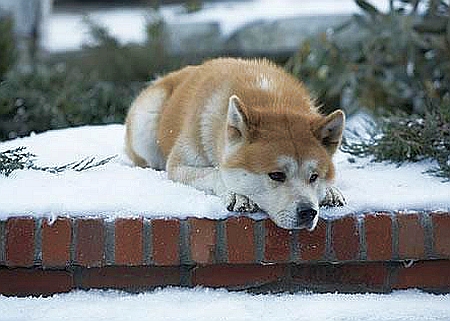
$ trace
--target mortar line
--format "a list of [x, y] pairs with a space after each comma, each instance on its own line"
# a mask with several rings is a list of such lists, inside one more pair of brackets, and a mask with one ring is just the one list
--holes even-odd
[[77, 264], [76, 263], [76, 248], [78, 240], [77, 230], [78, 220], [73, 218], [71, 218], [71, 225], [70, 223], [71, 229], [71, 241], [69, 249], [70, 253], [70, 259], [71, 265]]
[[190, 250], [189, 231], [189, 224], [187, 219], [178, 221], [180, 222], [179, 249], [180, 263], [179, 269], [180, 275], [180, 285], [186, 287], [192, 287], [192, 263]]
[[362, 261], [367, 261], [367, 250], [366, 237], [366, 233], [365, 222], [364, 217], [357, 217], [358, 226], [359, 240], [360, 245], [359, 254], [359, 259]]
[[104, 248], [105, 261], [106, 265], [114, 265], [115, 261], [115, 222], [114, 220], [112, 221], [108, 221], [104, 222], [105, 233]]
[[299, 231], [297, 230], [291, 230], [290, 233], [290, 263], [295, 262], [293, 263], [300, 261], [299, 254], [300, 254], [299, 247], [300, 242], [299, 241]]
[[5, 264], [6, 262], [6, 221], [2, 221], [4, 220], [0, 221], [0, 264]]
[[187, 265], [183, 264], [179, 266], [180, 276], [180, 286], [183, 287], [192, 287], [192, 272], [193, 268], [191, 265]]
[[38, 265], [42, 265], [42, 226], [44, 218], [39, 218], [41, 219], [35, 219], [35, 227], [34, 248], [34, 264]]
[[72, 273], [73, 285], [73, 289], [85, 289], [82, 287], [83, 281], [83, 268], [79, 266], [72, 266]]
[[153, 254], [152, 256], [153, 250], [152, 229], [151, 220], [149, 219], [144, 218], [143, 223], [143, 253], [144, 257], [143, 261], [145, 265], [152, 265], [153, 263]]
[[391, 213], [392, 221], [391, 219], [392, 229], [392, 259], [394, 260], [398, 260], [399, 258], [399, 228], [397, 218], [398, 213], [397, 215], [396, 211]]
[[228, 261], [228, 256], [227, 245], [225, 220], [218, 220], [216, 224], [216, 240], [215, 259], [215, 263], [227, 263]]
[[334, 252], [332, 246], [332, 219], [327, 219], [325, 220], [326, 224], [326, 244], [325, 257], [325, 261], [329, 261], [331, 262], [335, 261]]
[[254, 230], [255, 252], [255, 257], [256, 263], [260, 263], [264, 261], [265, 236], [265, 231], [264, 220], [259, 220], [255, 222], [254, 226]]
[[182, 265], [188, 265], [192, 264], [190, 249], [189, 232], [189, 224], [187, 220], [183, 220], [179, 220], [180, 224], [179, 247], [180, 263]]
[[424, 239], [425, 245], [424, 243], [425, 254], [427, 259], [431, 259], [435, 258], [434, 253], [434, 248], [433, 239], [434, 241], [433, 233], [434, 233], [430, 215], [430, 213], [425, 212], [420, 215], [420, 220], [424, 230]]

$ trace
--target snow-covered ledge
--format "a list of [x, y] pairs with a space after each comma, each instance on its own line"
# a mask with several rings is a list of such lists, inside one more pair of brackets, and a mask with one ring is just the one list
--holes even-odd
[[450, 205], [449, 184], [422, 173], [430, 164], [417, 164], [398, 167], [387, 164], [373, 164], [365, 159], [348, 160], [348, 155], [341, 153], [335, 159], [338, 171], [337, 184], [347, 197], [349, 206], [336, 210], [323, 210], [318, 226], [313, 232], [280, 230], [264, 215], [241, 216], [225, 211], [219, 199], [167, 180], [164, 173], [130, 166], [122, 151], [124, 130], [122, 124], [96, 127], [83, 127], [49, 132], [0, 144], [0, 151], [22, 146], [37, 155], [35, 163], [40, 166], [61, 165], [93, 156], [101, 159], [114, 155], [119, 155], [106, 165], [82, 172], [66, 171], [59, 174], [30, 170], [13, 172], [9, 177], [0, 177], [0, 294], [46, 294], [80, 288], [119, 288], [129, 290], [141, 290], [165, 285], [226, 287], [232, 289], [283, 290], [309, 289], [320, 291], [368, 291], [381, 292], [412, 287], [441, 292], [450, 292]]
[[117, 218], [113, 221], [89, 217], [68, 218], [62, 217], [50, 222], [47, 218], [11, 217], [0, 223], [0, 295], [38, 295], [69, 291], [73, 289], [114, 288], [132, 291], [146, 290], [162, 286], [205, 286], [262, 291], [299, 290], [354, 292], [388, 292], [396, 289], [417, 288], [437, 292], [450, 292], [450, 213], [423, 213], [369, 213], [359, 218], [351, 215], [332, 220], [321, 220], [315, 232], [281, 230], [268, 220], [256, 220], [246, 217], [232, 217], [222, 220], [200, 219], [196, 218], [178, 219]]

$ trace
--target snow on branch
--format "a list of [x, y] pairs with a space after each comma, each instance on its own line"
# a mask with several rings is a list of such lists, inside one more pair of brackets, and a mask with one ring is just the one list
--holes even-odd
[[49, 166], [43, 167], [35, 165], [34, 162], [36, 155], [25, 151], [27, 147], [20, 147], [0, 152], [0, 174], [7, 176], [7, 177], [16, 170], [27, 170], [27, 169], [43, 171], [57, 174], [67, 170], [72, 170], [80, 172], [104, 165], [111, 161], [113, 159], [117, 157], [117, 155], [111, 156], [100, 160], [96, 160], [96, 157], [86, 157], [80, 161], [76, 161], [60, 166]]

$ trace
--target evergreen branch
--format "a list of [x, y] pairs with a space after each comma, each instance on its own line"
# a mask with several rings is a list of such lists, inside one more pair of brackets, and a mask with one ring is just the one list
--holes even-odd
[[437, 108], [430, 108], [422, 118], [416, 115], [397, 117], [393, 117], [383, 120], [379, 127], [381, 134], [369, 133], [369, 139], [363, 139], [358, 133], [354, 134], [351, 140], [344, 140], [341, 149], [344, 152], [360, 157], [373, 156], [373, 160], [377, 162], [388, 161], [396, 163], [400, 165], [405, 162], [415, 162], [427, 159], [437, 162], [437, 167], [431, 169], [426, 172], [442, 178], [446, 181], [450, 181], [450, 101]]
[[87, 157], [80, 161], [73, 162], [59, 166], [46, 166], [44, 167], [35, 165], [34, 162], [35, 155], [27, 152], [25, 152], [26, 147], [20, 147], [15, 149], [0, 152], [0, 173], [8, 177], [14, 170], [20, 170], [29, 169], [43, 171], [56, 174], [69, 170], [73, 170], [79, 172], [105, 165], [113, 159], [117, 157], [117, 155], [112, 156], [96, 161], [96, 157]]
[[0, 152], [0, 174], [4, 175], [8, 177], [13, 171], [18, 170], [28, 169], [29, 167], [33, 165], [33, 159], [35, 155], [24, 151], [27, 147], [19, 147], [14, 149], [3, 151], [5, 152]]
[[75, 162], [73, 162], [71, 163], [59, 166], [56, 166], [42, 167], [34, 165], [28, 168], [35, 170], [43, 171], [55, 174], [58, 174], [64, 171], [71, 169], [73, 169], [72, 166], [77, 163]]
[[56, 174], [63, 172], [67, 170], [73, 170], [79, 172], [91, 169], [97, 167], [105, 165], [113, 159], [117, 157], [117, 154], [95, 162], [96, 158], [94, 157], [87, 157], [77, 162], [72, 162], [61, 166], [43, 167], [33, 165], [29, 169], [44, 171]]
[[117, 155], [114, 155], [101, 160], [96, 162], [94, 162], [96, 158], [94, 157], [88, 157], [84, 159], [70, 167], [70, 169], [77, 171], [82, 171], [101, 166], [106, 164], [113, 159], [117, 157]]

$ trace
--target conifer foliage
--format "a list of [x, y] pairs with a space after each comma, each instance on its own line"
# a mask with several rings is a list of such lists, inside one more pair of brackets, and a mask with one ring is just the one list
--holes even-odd
[[318, 37], [306, 41], [287, 64], [286, 68], [305, 82], [323, 105], [325, 112], [339, 107], [345, 109], [348, 115], [363, 109], [374, 115], [377, 126], [370, 140], [358, 139], [347, 140], [343, 146], [344, 150], [358, 156], [373, 156], [374, 161], [391, 161], [397, 163], [430, 159], [436, 162], [436, 168], [430, 169], [433, 173], [450, 180], [450, 30], [449, 1], [435, 0], [386, 0], [389, 8], [386, 12], [379, 9], [368, 0], [354, 0], [364, 13], [356, 15], [347, 23]]
[[36, 155], [33, 154], [26, 151], [26, 147], [19, 147], [1, 152], [0, 153], [0, 174], [8, 177], [12, 173], [17, 170], [35, 170], [49, 172], [55, 174], [57, 174], [67, 170], [71, 170], [80, 172], [104, 165], [108, 163], [117, 156], [112, 156], [99, 160], [94, 157], [88, 157], [81, 160], [58, 166], [37, 166], [35, 163]]

